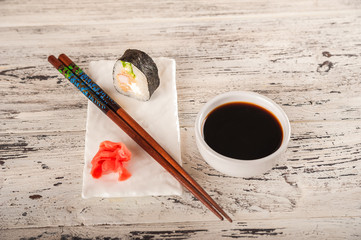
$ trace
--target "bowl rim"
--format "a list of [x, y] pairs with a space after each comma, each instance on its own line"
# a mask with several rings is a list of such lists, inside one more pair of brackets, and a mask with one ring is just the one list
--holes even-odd
[[[199, 144], [213, 157], [226, 163], [240, 164], [249, 163], [257, 164], [265, 162], [271, 160], [276, 156], [284, 152], [287, 148], [290, 139], [291, 133], [291, 129], [290, 122], [288, 117], [284, 111], [279, 105], [269, 98], [265, 96], [255, 92], [247, 91], [230, 91], [218, 95], [213, 98], [206, 103], [201, 109], [198, 113], [196, 118], [195, 125], [195, 129], [196, 139]], [[202, 115], [204, 115], [210, 107], [214, 103], [223, 99], [227, 97], [231, 97], [233, 96], [246, 96], [257, 97], [269, 103], [276, 108], [285, 120], [286, 124], [284, 126], [278, 116], [278, 114], [276, 114], [271, 110], [267, 108], [266, 109], [276, 116], [282, 127], [283, 131], [283, 139], [280, 147], [276, 151], [271, 154], [261, 158], [249, 160], [239, 159], [228, 157], [218, 153], [209, 146], [205, 141], [202, 135], [202, 127], [206, 118], [206, 115], [202, 120]], [[233, 101], [227, 101], [216, 106], [211, 109], [207, 112], [210, 112], [217, 107], [230, 102], [237, 102], [237, 100]], [[259, 106], [259, 104], [255, 103], [250, 100], [249, 101], [245, 100], [244, 102], [248, 102]], [[209, 159], [204, 159], [207, 161]], [[260, 106], [264, 108], [266, 107]]]

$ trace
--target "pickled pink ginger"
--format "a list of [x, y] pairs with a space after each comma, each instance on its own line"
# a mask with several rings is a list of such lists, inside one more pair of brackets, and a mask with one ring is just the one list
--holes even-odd
[[91, 174], [94, 178], [99, 179], [103, 175], [111, 173], [119, 173], [118, 181], [122, 181], [126, 180], [131, 177], [131, 173], [126, 169], [127, 162], [131, 159], [131, 153], [125, 145], [124, 143], [118, 142], [104, 141], [100, 143], [99, 149], [97, 153], [94, 157], [91, 162], [92, 165]]

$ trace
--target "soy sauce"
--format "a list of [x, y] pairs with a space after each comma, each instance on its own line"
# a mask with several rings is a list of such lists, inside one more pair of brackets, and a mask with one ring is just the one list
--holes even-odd
[[246, 160], [252, 160], [264, 157], [269, 155], [276, 151], [281, 145], [283, 137], [283, 132], [282, 127], [278, 119], [269, 111], [264, 108], [254, 104], [245, 102], [231, 102], [218, 107], [209, 113], [205, 121], [203, 131], [205, 142], [214, 150], [220, 154], [232, 158]]

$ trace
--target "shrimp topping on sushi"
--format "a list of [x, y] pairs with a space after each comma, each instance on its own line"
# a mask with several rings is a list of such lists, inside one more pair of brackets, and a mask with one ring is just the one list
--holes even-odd
[[[122, 68], [120, 73], [116, 75], [116, 80], [118, 81], [113, 84], [118, 84], [119, 87], [122, 91], [127, 92], [133, 92], [136, 94], [141, 94], [140, 90], [137, 84], [137, 82], [136, 75], [134, 74], [132, 65], [130, 63], [121, 61], [122, 65]], [[142, 78], [141, 73], [140, 73], [138, 78]]]

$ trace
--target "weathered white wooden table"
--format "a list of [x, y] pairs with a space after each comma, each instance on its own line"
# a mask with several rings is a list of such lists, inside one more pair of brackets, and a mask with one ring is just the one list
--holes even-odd
[[[209, 239], [234, 238], [282, 239], [361, 239], [361, 5], [359, 0], [243, 1], [93, 1], [15, 1], [0, 1], [0, 230], [0, 239]], [[221, 222], [187, 191], [181, 196], [82, 200], [81, 195], [84, 145], [87, 100], [47, 63], [47, 55], [66, 53], [85, 69], [90, 61], [103, 59], [114, 60], [128, 48], [139, 48], [154, 57], [168, 57], [176, 59], [182, 158], [184, 167], [225, 209], [234, 218], [234, 223]], [[248, 179], [228, 177], [214, 170], [203, 161], [195, 145], [193, 124], [197, 113], [204, 103], [216, 95], [231, 90], [253, 91], [266, 95], [282, 106], [291, 120], [292, 137], [286, 154], [269, 173]]]

